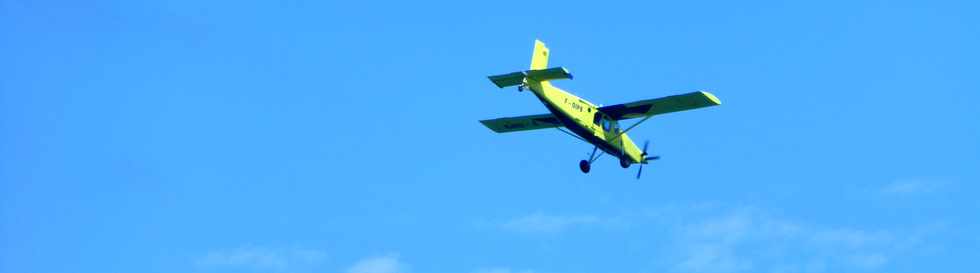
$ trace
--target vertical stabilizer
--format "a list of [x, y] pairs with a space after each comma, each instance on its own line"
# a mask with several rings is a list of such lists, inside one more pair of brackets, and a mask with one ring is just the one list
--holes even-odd
[[547, 68], [548, 63], [549, 51], [545, 44], [539, 40], [535, 40], [535, 44], [531, 62], [530, 69], [533, 70], [538, 70]]

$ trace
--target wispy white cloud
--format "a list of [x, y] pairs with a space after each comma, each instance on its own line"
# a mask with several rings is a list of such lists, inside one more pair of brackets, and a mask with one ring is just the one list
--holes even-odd
[[277, 271], [283, 271], [300, 267], [306, 267], [315, 265], [320, 263], [324, 260], [326, 256], [325, 252], [311, 249], [276, 249], [250, 246], [229, 249], [215, 250], [209, 252], [195, 261], [197, 265], [203, 267], [216, 267], [243, 268], [259, 270]]
[[346, 270], [347, 273], [401, 273], [408, 272], [408, 266], [399, 260], [399, 256], [396, 254], [388, 254], [388, 255], [365, 258], [355, 263]]
[[[895, 257], [910, 249], [917, 247], [921, 242], [922, 233], [909, 231], [883, 230], [871, 230], [842, 227], [829, 227], [792, 221], [769, 215], [759, 209], [739, 208], [676, 225], [674, 241], [667, 253], [676, 253], [672, 270], [678, 272], [728, 273], [756, 271], [789, 272], [822, 272], [828, 267], [872, 270], [887, 266]], [[788, 260], [798, 261], [794, 264], [784, 262]]]
[[[865, 228], [853, 226], [828, 225], [774, 215], [767, 209], [749, 206], [733, 207], [713, 204], [676, 205], [622, 213], [618, 215], [557, 215], [538, 212], [506, 221], [498, 226], [506, 230], [527, 233], [555, 233], [577, 228], [617, 226], [622, 228], [604, 230], [635, 232], [648, 236], [643, 230], [658, 230], [660, 236], [666, 236], [667, 243], [660, 246], [658, 251], [663, 254], [655, 258], [662, 271], [706, 273], [768, 272], [805, 273], [835, 270], [877, 270], [885, 268], [925, 245], [927, 235], [936, 233], [942, 226], [882, 228]], [[507, 268], [489, 268], [479, 272], [501, 273], [518, 272]]]
[[514, 270], [510, 268], [504, 267], [493, 267], [489, 268], [482, 268], [472, 272], [475, 273], [535, 273], [535, 271], [531, 270]]
[[688, 223], [679, 223], [674, 227], [675, 239], [672, 252], [678, 254], [672, 267], [673, 272], [682, 272], [723, 273], [746, 271], [753, 269], [753, 263], [751, 259], [747, 259], [737, 251], [737, 247], [746, 240], [757, 227], [752, 218], [744, 212], [738, 212], [725, 215], [717, 216]]
[[942, 181], [934, 179], [900, 179], [887, 184], [880, 189], [880, 193], [887, 195], [906, 195], [930, 193], [938, 189], [943, 183]]
[[535, 213], [529, 215], [516, 218], [507, 221], [500, 226], [503, 228], [512, 231], [530, 233], [549, 233], [560, 232], [578, 226], [582, 226], [599, 224], [601, 220], [599, 217], [588, 215], [565, 216], [557, 215], [549, 215], [541, 213]]
[[862, 269], [876, 269], [886, 264], [890, 260], [886, 255], [879, 253], [870, 253], [868, 254], [858, 254], [850, 256], [849, 262], [853, 265]]
[[673, 270], [679, 272], [694, 272], [717, 273], [738, 272], [752, 269], [752, 260], [738, 256], [733, 246], [727, 243], [722, 242], [720, 243], [697, 243], [683, 246], [680, 250], [685, 253], [673, 267]]

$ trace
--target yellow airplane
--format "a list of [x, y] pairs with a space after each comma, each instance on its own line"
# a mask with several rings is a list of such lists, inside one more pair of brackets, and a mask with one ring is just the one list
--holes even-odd
[[[626, 168], [635, 163], [641, 164], [636, 176], [638, 180], [642, 172], [642, 166], [653, 160], [659, 159], [659, 156], [647, 156], [647, 147], [649, 142], [645, 142], [641, 151], [626, 133], [648, 119], [656, 115], [711, 106], [720, 105], [719, 99], [709, 92], [702, 91], [608, 106], [598, 106], [552, 85], [551, 80], [570, 79], [574, 78], [565, 67], [547, 68], [549, 55], [549, 50], [541, 40], [536, 40], [529, 70], [488, 77], [499, 88], [518, 86], [519, 91], [530, 90], [544, 105], [551, 113], [484, 120], [479, 121], [494, 132], [501, 133], [539, 129], [554, 128], [594, 145], [594, 149], [588, 159], [579, 161], [580, 170], [584, 173], [589, 173], [592, 164], [604, 153], [618, 157], [622, 168]], [[643, 119], [622, 130], [618, 121], [633, 118]], [[602, 151], [596, 156], [597, 149]]]

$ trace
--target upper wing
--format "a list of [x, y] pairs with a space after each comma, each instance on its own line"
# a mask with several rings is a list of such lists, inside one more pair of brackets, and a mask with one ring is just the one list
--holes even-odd
[[501, 133], [519, 131], [550, 128], [554, 128], [562, 126], [560, 122], [551, 114], [542, 114], [538, 115], [533, 115], [514, 117], [501, 118], [479, 121], [484, 125], [497, 133]]
[[720, 105], [721, 103], [719, 99], [709, 92], [700, 91], [689, 93], [627, 103], [607, 106], [599, 108], [600, 111], [610, 116], [611, 119], [619, 120], [643, 117], [699, 108], [711, 106]]

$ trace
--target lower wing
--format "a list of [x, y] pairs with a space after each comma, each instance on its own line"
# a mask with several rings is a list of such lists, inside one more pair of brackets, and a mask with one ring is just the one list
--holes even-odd
[[558, 119], [551, 114], [541, 114], [537, 115], [532, 115], [484, 120], [479, 121], [494, 132], [501, 133], [539, 129], [556, 128], [562, 126]]

